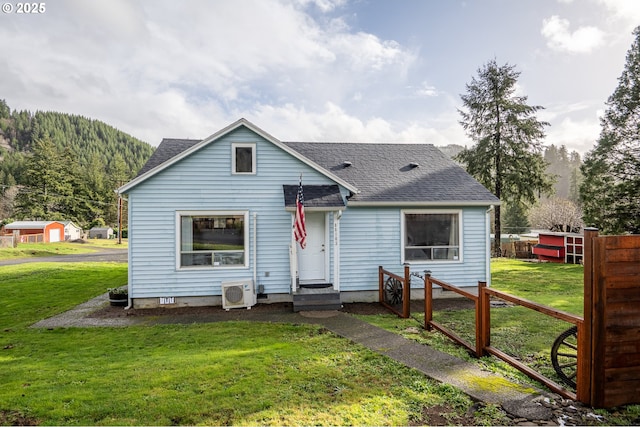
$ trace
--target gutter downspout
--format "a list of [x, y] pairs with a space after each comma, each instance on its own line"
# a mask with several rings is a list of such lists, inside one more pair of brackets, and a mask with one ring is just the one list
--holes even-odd
[[258, 285], [257, 282], [257, 212], [254, 211], [252, 214], [253, 242], [252, 248], [253, 254], [253, 274], [254, 292]]
[[[131, 295], [131, 268], [128, 268], [128, 282], [127, 286], [128, 302], [127, 306], [123, 309], [128, 310], [133, 308], [132, 300]], [[117, 190], [115, 190], [119, 197], [128, 202], [130, 200], [123, 194], [122, 194]], [[128, 245], [127, 253], [128, 257], [127, 256], [128, 262], [131, 258], [131, 245]], [[130, 224], [130, 209], [127, 209], [128, 220], [126, 224]], [[122, 231], [120, 227], [119, 234], [121, 237]]]
[[486, 266], [485, 279], [488, 287], [492, 286], [491, 285], [491, 271], [490, 267], [491, 257], [491, 249], [490, 226], [490, 213], [495, 209], [495, 205], [491, 205], [485, 212], [485, 224], [487, 232], [486, 249]]

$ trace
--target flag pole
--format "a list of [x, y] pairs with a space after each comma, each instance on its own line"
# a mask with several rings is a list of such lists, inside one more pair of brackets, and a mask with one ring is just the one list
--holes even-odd
[[300, 178], [298, 189], [296, 197], [296, 208], [294, 224], [294, 236], [295, 240], [300, 244], [301, 249], [305, 249], [306, 245], [306, 236], [307, 236], [305, 220], [304, 204], [304, 200], [302, 180], [302, 172]]

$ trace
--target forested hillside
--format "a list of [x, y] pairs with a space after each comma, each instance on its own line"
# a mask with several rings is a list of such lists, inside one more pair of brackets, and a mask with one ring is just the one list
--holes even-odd
[[72, 220], [86, 229], [96, 225], [117, 225], [117, 199], [114, 190], [134, 176], [152, 154], [153, 147], [102, 122], [75, 115], [52, 112], [12, 111], [4, 100], [0, 100], [0, 221], [10, 219]]

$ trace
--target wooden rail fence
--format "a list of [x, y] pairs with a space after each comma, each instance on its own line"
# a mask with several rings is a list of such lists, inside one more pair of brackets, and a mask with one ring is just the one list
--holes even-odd
[[[486, 282], [478, 282], [477, 294], [424, 274], [425, 301], [425, 330], [436, 329], [463, 346], [478, 357], [488, 354], [498, 357], [562, 396], [596, 407], [609, 408], [622, 405], [640, 403], [640, 296], [640, 235], [618, 236], [598, 236], [597, 229], [586, 229], [584, 242], [584, 317], [578, 316], [495, 290], [487, 287]], [[576, 393], [565, 388], [502, 351], [491, 345], [491, 301], [492, 296], [575, 325], [577, 329], [577, 342]], [[475, 343], [469, 343], [441, 324], [433, 320], [433, 284], [475, 301]], [[405, 266], [404, 277], [398, 276], [379, 267], [380, 302], [402, 317], [409, 317], [410, 277], [409, 267]]]
[[[486, 282], [479, 282], [476, 294], [426, 275], [425, 280], [425, 330], [436, 329], [467, 349], [478, 358], [488, 354], [494, 355], [547, 387], [551, 390], [567, 398], [577, 400], [577, 394], [563, 387], [554, 381], [544, 376], [506, 353], [491, 345], [491, 322], [490, 301], [491, 297], [499, 298], [515, 304], [573, 324], [578, 327], [578, 340], [585, 333], [582, 331], [583, 319], [577, 316], [501, 292], [487, 287]], [[475, 344], [468, 342], [444, 326], [433, 320], [432, 305], [433, 297], [432, 293], [433, 283], [474, 301], [475, 305]], [[586, 380], [578, 377], [585, 374], [579, 367], [576, 380], [577, 384], [585, 385]]]
[[408, 318], [410, 315], [410, 269], [408, 265], [404, 265], [404, 276], [400, 276], [386, 270], [379, 266], [379, 302], [397, 315], [403, 318]]

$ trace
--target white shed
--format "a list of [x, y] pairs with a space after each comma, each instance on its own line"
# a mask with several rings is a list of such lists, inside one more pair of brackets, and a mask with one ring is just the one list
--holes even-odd
[[73, 240], [80, 239], [82, 235], [83, 229], [76, 225], [71, 221], [63, 221], [64, 227], [64, 234], [65, 240]]

